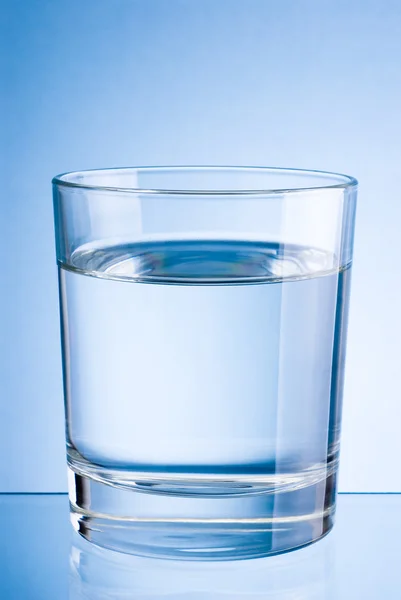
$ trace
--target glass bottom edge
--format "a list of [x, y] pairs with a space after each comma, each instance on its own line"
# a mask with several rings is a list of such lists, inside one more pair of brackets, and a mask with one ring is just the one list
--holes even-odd
[[169, 495], [124, 488], [96, 480], [84, 474], [74, 472], [69, 466], [69, 489], [72, 525], [78, 533], [92, 543], [115, 551], [158, 558], [186, 560], [232, 560], [256, 558], [292, 551], [318, 541], [332, 529], [334, 523], [335, 505], [336, 473], [330, 474], [326, 479], [293, 491], [235, 497], [191, 496]]

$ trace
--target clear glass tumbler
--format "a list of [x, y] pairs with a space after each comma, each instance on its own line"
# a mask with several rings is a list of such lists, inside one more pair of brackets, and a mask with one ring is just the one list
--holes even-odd
[[59, 273], [69, 487], [73, 525], [83, 536], [101, 545], [126, 552], [197, 559], [226, 559], [262, 556], [290, 550], [316, 541], [332, 528], [335, 509], [347, 322], [357, 185], [356, 179], [343, 175], [286, 169], [234, 167], [162, 167], [95, 170], [63, 174], [53, 179], [57, 254]]

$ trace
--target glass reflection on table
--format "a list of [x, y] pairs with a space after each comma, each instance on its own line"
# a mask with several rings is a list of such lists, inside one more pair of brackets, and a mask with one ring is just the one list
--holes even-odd
[[331, 600], [334, 556], [334, 547], [330, 536], [306, 548], [293, 552], [260, 559], [249, 560], [208, 562], [166, 560], [129, 555], [98, 547], [84, 539], [78, 534], [74, 534], [70, 554], [70, 600], [128, 600], [164, 600], [182, 599], [191, 600], [233, 600], [249, 598], [258, 598], [280, 600]]

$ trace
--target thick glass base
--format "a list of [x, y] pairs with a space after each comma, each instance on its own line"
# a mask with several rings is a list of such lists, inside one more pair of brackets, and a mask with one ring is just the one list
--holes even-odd
[[156, 491], [152, 488], [122, 486], [111, 481], [95, 479], [90, 475], [79, 473], [69, 467], [69, 484], [72, 522], [75, 528], [82, 536], [98, 545], [122, 552], [162, 558], [200, 560], [229, 560], [261, 557], [293, 550], [315, 542], [329, 532], [333, 525], [335, 505], [336, 472], [332, 473], [325, 478], [305, 486], [285, 491], [260, 490], [227, 495], [206, 494], [205, 488], [189, 495]]

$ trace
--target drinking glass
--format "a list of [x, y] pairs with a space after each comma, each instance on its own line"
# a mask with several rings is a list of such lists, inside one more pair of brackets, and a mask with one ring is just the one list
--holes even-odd
[[301, 547], [322, 537], [332, 528], [335, 510], [346, 340], [357, 182], [350, 176], [313, 171], [246, 167], [142, 167], [74, 172], [53, 178], [56, 241], [59, 278], [69, 488], [72, 523], [83, 536], [100, 545], [129, 553], [195, 559], [227, 559], [262, 556]]

